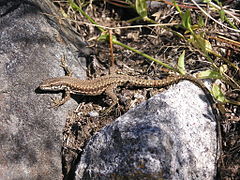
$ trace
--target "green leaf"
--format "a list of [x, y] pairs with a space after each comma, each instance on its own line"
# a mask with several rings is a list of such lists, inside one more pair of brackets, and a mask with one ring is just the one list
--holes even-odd
[[204, 43], [205, 49], [207, 52], [212, 52], [212, 48], [211, 44], [208, 40], [204, 39]]
[[175, 0], [171, 0], [177, 11], [179, 12], [180, 16], [182, 16], [182, 12], [180, 8], [176, 2]]
[[147, 18], [147, 7], [146, 0], [136, 0], [135, 4], [137, 13], [144, 19], [146, 16]]
[[191, 42], [195, 47], [200, 49], [201, 50], [206, 53], [208, 52], [212, 52], [212, 48], [211, 44], [208, 40], [204, 39], [202, 34], [195, 34], [194, 36], [190, 36], [189, 42]]
[[182, 73], [183, 75], [186, 74], [185, 65], [185, 61], [184, 63], [185, 57], [185, 49], [179, 57], [178, 60], [178, 69], [181, 75]]
[[[110, 38], [108, 31], [104, 31], [104, 33], [103, 31], [99, 37], [98, 36], [98, 41], [109, 41], [109, 36]], [[112, 36], [112, 42], [116, 42], [117, 40], [116, 36]]]
[[224, 22], [225, 20], [225, 14], [224, 10], [220, 10], [219, 12], [221, 20]]
[[209, 79], [207, 78], [212, 79], [222, 79], [223, 77], [219, 72], [212, 70], [205, 70], [207, 71], [203, 71], [197, 74], [197, 78], [202, 79]]
[[78, 5], [73, 2], [73, 0], [68, 0], [68, 2], [73, 9], [73, 10], [77, 11], [80, 7]]
[[211, 0], [203, 0], [203, 3], [207, 3], [211, 2]]
[[211, 91], [215, 99], [216, 99], [221, 102], [225, 103], [228, 102], [228, 101], [222, 92], [219, 85], [213, 84], [212, 89]]
[[191, 23], [191, 19], [190, 12], [188, 9], [186, 12], [182, 14], [182, 23], [183, 27], [184, 27], [188, 30], [192, 32]]
[[102, 34], [98, 37], [98, 41], [105, 41], [109, 40], [109, 34], [105, 32], [101, 33]]
[[219, 69], [221, 74], [226, 73], [228, 69], [228, 66], [225, 64], [222, 65], [222, 67], [221, 65]]
[[200, 15], [198, 19], [198, 24], [200, 27], [204, 27], [205, 25], [203, 17]]

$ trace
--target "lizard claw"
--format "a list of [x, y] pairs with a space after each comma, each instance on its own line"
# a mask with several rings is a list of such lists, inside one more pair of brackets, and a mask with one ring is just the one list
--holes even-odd
[[51, 96], [52, 103], [51, 104], [51, 108], [58, 107], [63, 104], [62, 101], [62, 99], [58, 98], [52, 98]]
[[113, 108], [108, 108], [106, 109], [101, 111], [100, 114], [102, 116], [107, 116], [109, 113], [110, 115], [110, 113], [112, 109]]
[[111, 105], [111, 106], [104, 110], [102, 110], [100, 114], [103, 116], [109, 115], [113, 110], [113, 107], [117, 105], [119, 103], [115, 103]]

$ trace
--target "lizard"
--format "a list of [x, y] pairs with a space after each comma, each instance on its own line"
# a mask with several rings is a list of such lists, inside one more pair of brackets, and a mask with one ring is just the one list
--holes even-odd
[[40, 90], [53, 91], [65, 91], [65, 96], [61, 99], [56, 99], [55, 106], [59, 106], [63, 104], [70, 99], [70, 94], [76, 94], [92, 96], [100, 95], [104, 93], [111, 98], [113, 102], [110, 106], [105, 112], [104, 114], [108, 113], [118, 102], [118, 98], [114, 92], [114, 89], [120, 86], [130, 85], [136, 87], [161, 87], [170, 85], [178, 82], [182, 80], [188, 80], [192, 82], [202, 89], [206, 96], [210, 104], [212, 110], [216, 119], [217, 127], [218, 144], [220, 153], [221, 155], [222, 147], [221, 142], [222, 142], [221, 138], [220, 117], [219, 112], [213, 97], [207, 87], [203, 83], [203, 82], [190, 75], [177, 75], [163, 79], [157, 80], [148, 80], [126, 75], [120, 75], [114, 74], [112, 75], [107, 75], [89, 80], [83, 80], [69, 76], [57, 77], [48, 79], [42, 82], [39, 86]]
[[181, 80], [188, 80], [192, 82], [202, 89], [206, 95], [211, 104], [214, 104], [214, 101], [210, 92], [204, 84], [199, 80], [192, 76], [188, 75], [177, 75], [158, 80], [150, 80], [138, 78], [133, 76], [113, 74], [114, 75], [107, 75], [96, 78], [89, 80], [83, 80], [69, 76], [57, 77], [48, 79], [42, 82], [39, 86], [40, 89], [46, 91], [66, 91], [62, 99], [56, 99], [54, 102], [54, 106], [59, 106], [63, 104], [70, 99], [70, 94], [75, 94], [91, 96], [95, 96], [103, 94], [103, 93], [110, 97], [113, 101], [107, 111], [112, 109], [118, 102], [118, 99], [114, 91], [117, 87], [123, 86], [140, 87], [162, 87], [170, 85], [178, 82]]

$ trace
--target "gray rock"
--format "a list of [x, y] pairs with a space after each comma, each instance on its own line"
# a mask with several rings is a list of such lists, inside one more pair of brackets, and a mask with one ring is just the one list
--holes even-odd
[[170, 179], [176, 179], [180, 180], [193, 179], [213, 179], [216, 175], [217, 144], [216, 131], [216, 122], [210, 106], [202, 90], [189, 81], [184, 81], [164, 92], [152, 98], [136, 107], [117, 119], [114, 123], [104, 128], [93, 136], [84, 150], [77, 168], [75, 179]]
[[43, 79], [52, 77], [65, 75], [58, 62], [63, 55], [72, 60], [71, 64], [75, 64], [78, 68], [75, 72], [79, 72], [79, 63], [84, 63], [84, 59], [80, 62], [76, 60], [76, 49], [67, 41], [64, 43], [56, 40], [60, 35], [56, 29], [49, 25], [46, 19], [34, 5], [25, 1], [5, 1], [6, 5], [1, 4], [0, 9], [0, 14], [3, 15], [0, 19], [0, 83], [1, 81], [0, 91], [0, 179], [8, 180], [13, 179], [21, 180], [22, 179], [46, 179], [57, 180], [62, 179], [61, 146], [62, 146], [62, 132], [69, 109], [73, 109], [77, 104], [74, 100], [57, 109], [49, 109], [50, 99], [53, 95], [45, 94], [36, 94], [35, 90]]

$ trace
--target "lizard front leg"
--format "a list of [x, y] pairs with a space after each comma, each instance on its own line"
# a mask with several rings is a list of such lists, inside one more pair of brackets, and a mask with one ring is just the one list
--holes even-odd
[[72, 76], [72, 71], [69, 67], [66, 62], [65, 56], [63, 57], [62, 57], [60, 61], [61, 61], [61, 62], [60, 66], [64, 69], [66, 77], [67, 76]]
[[65, 91], [62, 98], [57, 98], [53, 99], [51, 107], [57, 107], [62, 105], [70, 99], [70, 91]]

